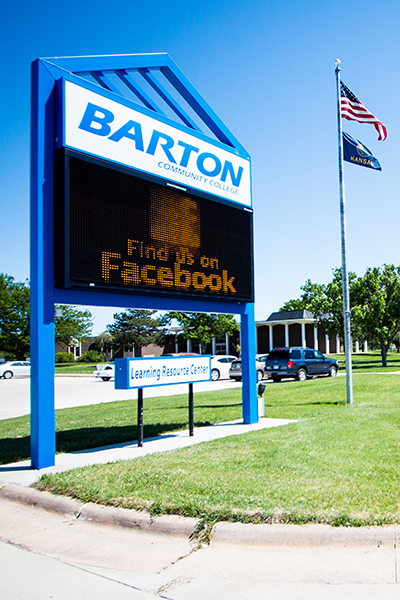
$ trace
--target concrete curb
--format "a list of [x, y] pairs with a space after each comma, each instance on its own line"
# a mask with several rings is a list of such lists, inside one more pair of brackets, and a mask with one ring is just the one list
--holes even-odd
[[85, 504], [77, 500], [62, 496], [57, 496], [53, 494], [14, 484], [6, 484], [0, 490], [0, 498], [26, 505], [31, 506], [77, 518], [105, 525], [136, 529], [162, 535], [191, 537], [198, 523], [198, 519], [181, 517], [176, 515], [153, 517], [148, 513], [122, 508], [110, 507], [89, 503]]
[[79, 515], [82, 507], [80, 502], [71, 498], [60, 496], [56, 496], [48, 492], [44, 492], [22, 486], [15, 484], [5, 484], [0, 490], [0, 498], [2, 498], [30, 506], [42, 508], [42, 509], [66, 515]]
[[362, 527], [358, 528], [342, 527], [334, 527], [327, 525], [312, 524], [308, 525], [259, 525], [235, 523], [221, 523], [216, 524], [211, 535], [215, 542], [239, 545], [270, 546], [313, 547], [376, 547], [392, 548], [397, 546], [396, 540], [400, 538], [400, 527], [391, 526], [381, 527]]
[[[346, 528], [348, 527], [333, 527], [326, 525], [260, 525], [220, 522], [213, 527], [212, 538], [214, 543], [241, 545], [293, 547], [334, 547], [349, 548], [354, 547], [395, 549], [400, 536], [400, 526]], [[198, 519], [172, 515], [153, 517], [148, 513], [122, 508], [110, 507], [89, 503], [85, 504], [77, 500], [44, 492], [14, 484], [5, 484], [0, 490], [0, 498], [26, 505], [31, 506], [100, 524], [140, 530], [160, 535], [191, 538], [198, 524]]]

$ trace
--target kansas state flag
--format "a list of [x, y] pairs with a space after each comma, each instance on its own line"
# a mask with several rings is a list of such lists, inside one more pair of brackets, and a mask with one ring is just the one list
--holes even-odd
[[353, 164], [370, 168], [381, 171], [382, 168], [378, 160], [373, 156], [368, 148], [358, 140], [352, 137], [344, 131], [343, 134], [343, 156], [344, 160]]

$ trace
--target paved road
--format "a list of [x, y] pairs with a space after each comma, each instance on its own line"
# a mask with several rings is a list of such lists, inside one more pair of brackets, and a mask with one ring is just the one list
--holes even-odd
[[181, 517], [160, 517], [145, 523], [141, 513], [136, 513], [137, 522], [125, 527], [96, 522], [90, 515], [105, 509], [91, 505], [86, 515], [66, 510], [55, 512], [0, 497], [0, 537], [1, 597], [7, 600], [17, 598], [66, 600], [72, 597], [87, 600], [117, 598], [121, 600], [148, 600], [160, 598], [171, 600], [290, 600], [398, 600], [400, 596], [398, 580], [398, 551], [396, 547], [396, 528], [379, 528], [375, 531], [340, 528], [334, 529], [324, 526], [260, 526], [225, 524], [217, 525], [212, 543], [203, 545], [191, 540], [188, 534], [194, 525], [194, 520], [189, 520], [189, 532], [184, 527], [168, 528], [167, 519], [179, 521]]
[[[114, 381], [104, 382], [89, 376], [90, 377], [55, 377], [55, 407], [58, 409], [131, 399], [137, 397], [137, 390], [114, 390]], [[0, 420], [30, 414], [30, 378], [14, 378], [10, 380], [0, 379]], [[144, 397], [167, 396], [188, 393], [188, 384], [183, 384], [176, 385], [162, 386], [144, 389]], [[203, 382], [194, 384], [194, 392], [241, 387], [241, 383], [230, 380], [221, 380], [216, 382]]]

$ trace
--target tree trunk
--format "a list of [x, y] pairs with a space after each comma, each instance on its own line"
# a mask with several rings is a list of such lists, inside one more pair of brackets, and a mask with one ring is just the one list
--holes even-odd
[[387, 355], [388, 347], [385, 343], [381, 342], [381, 355], [382, 365], [383, 367], [387, 367]]

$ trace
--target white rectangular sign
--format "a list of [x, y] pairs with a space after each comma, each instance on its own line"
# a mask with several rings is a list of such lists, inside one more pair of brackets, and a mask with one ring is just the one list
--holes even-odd
[[[174, 357], [139, 358], [125, 359], [115, 359], [116, 371], [115, 376], [117, 389], [123, 389], [140, 388], [173, 384], [191, 383], [211, 380], [211, 357], [207, 355], [202, 356]], [[126, 373], [126, 364], [128, 369]], [[124, 365], [122, 361], [126, 361]]]
[[220, 147], [149, 116], [130, 107], [68, 81], [64, 81], [64, 117], [61, 145], [97, 156], [174, 182], [181, 187], [190, 187], [250, 207], [251, 203], [250, 178], [250, 161]]

